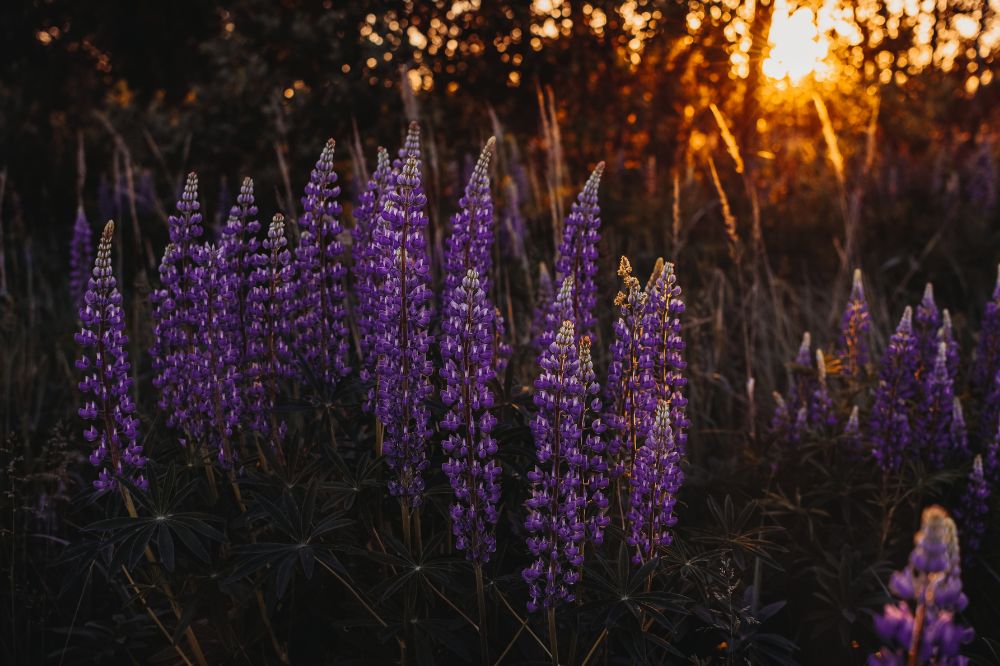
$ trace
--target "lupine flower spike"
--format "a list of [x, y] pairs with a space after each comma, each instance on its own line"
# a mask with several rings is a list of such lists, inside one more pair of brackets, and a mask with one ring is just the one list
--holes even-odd
[[159, 408], [165, 412], [167, 425], [183, 430], [189, 436], [199, 437], [197, 415], [200, 410], [192, 385], [194, 374], [189, 368], [198, 362], [194, 347], [197, 328], [195, 305], [198, 299], [197, 274], [198, 245], [204, 232], [198, 197], [198, 180], [196, 174], [190, 173], [187, 178], [181, 197], [177, 204], [177, 213], [167, 218], [170, 241], [164, 252], [159, 269], [162, 286], [152, 294], [154, 343], [152, 351], [154, 376], [153, 383], [160, 391]]
[[671, 424], [674, 440], [679, 452], [683, 457], [686, 447], [686, 430], [689, 424], [686, 415], [687, 400], [683, 393], [687, 381], [683, 374], [686, 364], [683, 358], [685, 343], [682, 337], [680, 316], [684, 313], [685, 307], [672, 263], [666, 262], [660, 267], [647, 291], [648, 301], [643, 329], [643, 344], [651, 351], [654, 394], [657, 400], [666, 400], [670, 406]]
[[943, 323], [942, 315], [935, 301], [932, 283], [927, 283], [921, 300], [916, 309], [914, 320], [914, 329], [921, 358], [921, 368], [928, 372], [933, 370], [938, 353], [938, 346], [937, 335]]
[[94, 252], [92, 231], [81, 204], [78, 208], [73, 230], [70, 251], [70, 291], [74, 306], [78, 308], [83, 305], [83, 298], [87, 289], [91, 267], [91, 258]]
[[954, 511], [956, 520], [961, 526], [967, 554], [978, 551], [983, 537], [986, 531], [989, 502], [991, 491], [990, 485], [985, 477], [982, 455], [976, 455], [968, 479], [968, 484], [960, 502]]
[[[600, 211], [598, 203], [598, 189], [605, 165], [601, 161], [591, 174], [566, 219], [556, 265], [556, 273], [560, 286], [571, 275], [575, 285], [572, 304], [577, 336], [592, 335], [596, 320], [592, 310], [596, 304], [596, 279], [598, 252], [597, 245], [600, 238]], [[547, 323], [551, 326], [554, 313]]]
[[899, 601], [895, 604], [887, 604], [882, 615], [875, 618], [875, 629], [884, 646], [868, 658], [868, 666], [911, 666], [915, 664], [930, 666], [962, 666], [969, 661], [958, 654], [962, 645], [970, 642], [974, 636], [973, 630], [959, 625], [954, 616], [968, 605], [968, 601], [962, 590], [959, 542], [955, 523], [940, 506], [931, 506], [924, 510], [921, 527], [915, 538], [915, 545], [906, 568], [891, 575], [889, 588]]
[[619, 311], [619, 317], [613, 326], [614, 338], [612, 344], [606, 391], [607, 411], [606, 418], [611, 434], [608, 447], [611, 462], [610, 474], [617, 477], [630, 469], [635, 452], [641, 444], [652, 422], [655, 410], [655, 400], [650, 393], [653, 385], [651, 348], [643, 343], [643, 328], [648, 297], [632, 273], [632, 266], [624, 255], [620, 260], [618, 275], [624, 282], [624, 291], [618, 293], [614, 302]]
[[959, 366], [959, 350], [957, 341], [954, 338], [953, 327], [950, 314], [948, 309], [942, 309], [942, 322], [941, 326], [938, 330], [936, 337], [936, 344], [945, 343], [947, 351], [947, 364], [949, 375], [954, 382], [957, 377]]
[[870, 316], [862, 281], [862, 275], [860, 269], [856, 269], [853, 276], [852, 288], [849, 301], [842, 316], [840, 335], [836, 351], [843, 368], [842, 373], [851, 378], [857, 378], [869, 362], [869, 342]]
[[299, 352], [316, 377], [328, 388], [333, 387], [349, 371], [348, 358], [348, 335], [345, 285], [346, 269], [343, 263], [344, 248], [339, 237], [342, 231], [340, 219], [341, 207], [337, 199], [340, 193], [333, 162], [335, 143], [331, 138], [326, 144], [310, 176], [302, 201], [304, 212], [300, 220], [301, 236], [294, 254], [294, 263], [299, 290], [298, 338], [296, 342]]
[[247, 411], [251, 428], [260, 434], [270, 434], [273, 443], [281, 442], [282, 432], [273, 411], [279, 393], [279, 382], [293, 376], [293, 357], [290, 347], [295, 304], [295, 288], [290, 252], [288, 251], [284, 216], [279, 213], [273, 217], [250, 279], [251, 289], [248, 299], [248, 310], [252, 324], [249, 329], [249, 354], [254, 370], [253, 383], [248, 394]]
[[851, 412], [845, 427], [843, 436], [846, 449], [850, 458], [854, 458], [858, 457], [862, 450], [862, 443], [859, 418], [859, 409], [857, 405], [854, 405]]
[[383, 446], [388, 466], [395, 474], [389, 484], [390, 492], [410, 508], [419, 506], [424, 488], [423, 473], [428, 464], [426, 447], [432, 429], [427, 401], [433, 391], [430, 379], [434, 371], [429, 355], [432, 338], [429, 329], [432, 310], [432, 293], [430, 289], [430, 271], [425, 236], [428, 219], [425, 211], [427, 200], [422, 188], [418, 124], [412, 123], [407, 138], [404, 163], [394, 182], [381, 214], [379, 243], [386, 249], [380, 266], [381, 308], [378, 329], [376, 383], [377, 397], [376, 414], [385, 428]]
[[470, 267], [463, 282], [450, 291], [444, 306], [445, 314], [442, 326], [441, 350], [444, 366], [441, 372], [445, 385], [441, 393], [442, 400], [449, 409], [440, 425], [448, 434], [442, 445], [447, 458], [442, 467], [449, 479], [455, 495], [451, 511], [452, 527], [458, 549], [464, 550], [468, 559], [478, 563], [488, 562], [496, 544], [493, 529], [497, 521], [497, 507], [500, 497], [500, 465], [496, 462], [497, 445], [490, 433], [496, 421], [488, 409], [494, 404], [488, 382], [492, 375], [492, 356], [491, 323], [493, 312], [475, 269]]
[[254, 201], [254, 182], [248, 177], [243, 180], [236, 202], [232, 207], [227, 222], [222, 230], [220, 248], [222, 256], [221, 276], [225, 283], [224, 288], [232, 295], [228, 297], [233, 311], [227, 315], [237, 347], [239, 368], [242, 375], [246, 372], [249, 338], [247, 328], [253, 321], [248, 315], [248, 298], [251, 287], [251, 276], [260, 246], [258, 236], [261, 226], [257, 218], [257, 208]]
[[[972, 383], [984, 391], [988, 391], [1000, 366], [1000, 265], [998, 265], [997, 281], [991, 299], [986, 305], [981, 325], [979, 339], [971, 379]], [[988, 425], [992, 429], [992, 422]]]
[[825, 357], [821, 349], [817, 349], [815, 354], [816, 362], [816, 379], [814, 388], [808, 404], [808, 418], [810, 425], [819, 428], [831, 428], [837, 425], [837, 419], [832, 399], [828, 388]]
[[100, 491], [113, 490], [119, 478], [126, 476], [139, 487], [144, 488], [148, 485], [142, 471], [146, 463], [142, 447], [137, 441], [139, 423], [134, 415], [135, 404], [131, 395], [132, 382], [127, 352], [127, 340], [121, 294], [118, 290], [111, 263], [111, 244], [115, 224], [109, 220], [103, 231], [93, 269], [79, 314], [82, 327], [74, 338], [84, 351], [74, 365], [85, 374], [78, 387], [85, 397], [84, 405], [79, 410], [80, 417], [92, 423], [84, 432], [85, 439], [95, 447], [89, 461], [101, 470], [93, 486]]
[[528, 549], [536, 560], [522, 572], [529, 589], [528, 611], [553, 608], [560, 603], [574, 600], [573, 588], [579, 579], [579, 569], [583, 562], [583, 546], [586, 535], [586, 524], [580, 519], [579, 505], [585, 502], [581, 473], [582, 456], [570, 453], [580, 444], [580, 424], [584, 409], [585, 387], [581, 384], [579, 354], [573, 320], [565, 320], [553, 341], [540, 357], [541, 374], [535, 382], [535, 404], [538, 410], [531, 424], [536, 446], [536, 467], [527, 475], [532, 484], [531, 496], [525, 503], [528, 513], [525, 523]]
[[633, 472], [630, 478], [630, 500], [628, 516], [629, 530], [627, 541], [634, 550], [633, 561], [639, 564], [656, 556], [660, 549], [670, 545], [672, 539], [670, 530], [676, 523], [676, 517], [673, 512], [677, 493], [684, 478], [679, 466], [679, 453], [676, 447], [670, 423], [670, 404], [661, 399], [657, 405], [654, 423], [647, 440], [636, 453]]
[[372, 355], [378, 315], [379, 286], [378, 282], [379, 246], [376, 242], [376, 229], [392, 175], [388, 152], [380, 146], [377, 157], [377, 166], [365, 190], [359, 198], [353, 214], [355, 225], [352, 230], [353, 280], [357, 299], [356, 316], [362, 360], [362, 379], [369, 380], [374, 372], [375, 360]]
[[941, 341], [934, 363], [929, 373], [923, 376], [923, 399], [919, 417], [919, 434], [922, 439], [921, 448], [926, 460], [936, 469], [942, 468], [952, 457], [952, 419], [954, 412], [955, 399], [953, 383], [947, 369], [947, 344]]
[[602, 436], [606, 428], [601, 418], [602, 404], [599, 398], [600, 388], [597, 380], [592, 358], [590, 337], [585, 336], [579, 342], [580, 382], [583, 387], [583, 408], [580, 421], [581, 440], [578, 452], [582, 459], [580, 466], [584, 486], [581, 510], [581, 520], [587, 525], [587, 537], [595, 546], [603, 543], [604, 529], [610, 522], [606, 515], [609, 506], [609, 502], [606, 491], [608, 487], [608, 464], [605, 456], [606, 446]]
[[871, 430], [874, 457], [884, 471], [895, 471], [899, 469], [913, 437], [908, 404], [916, 395], [916, 372], [919, 354], [912, 328], [912, 309], [907, 307], [891, 339], [882, 359], [872, 407]]

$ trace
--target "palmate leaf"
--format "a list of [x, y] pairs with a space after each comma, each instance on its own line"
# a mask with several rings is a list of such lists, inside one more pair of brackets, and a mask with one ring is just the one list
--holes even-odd
[[148, 493], [125, 482], [141, 515], [117, 517], [97, 521], [84, 528], [87, 532], [100, 533], [101, 545], [113, 547], [110, 569], [115, 570], [122, 566], [133, 570], [154, 541], [159, 561], [167, 571], [174, 571], [176, 564], [175, 538], [183, 544], [186, 550], [198, 560], [207, 564], [211, 558], [202, 540], [225, 542], [224, 534], [209, 524], [221, 520], [209, 514], [179, 510], [183, 501], [194, 489], [195, 481], [178, 488], [172, 466], [162, 480], [151, 474], [151, 487]]
[[300, 569], [307, 581], [313, 578], [317, 562], [342, 575], [347, 575], [347, 570], [335, 555], [333, 546], [324, 542], [324, 538], [336, 531], [350, 526], [354, 522], [340, 513], [324, 514], [317, 510], [319, 481], [314, 479], [307, 488], [300, 505], [288, 489], [275, 501], [261, 494], [250, 494], [249, 509], [253, 520], [262, 520], [276, 535], [284, 539], [240, 545], [233, 548], [234, 564], [227, 580], [231, 582], [244, 579], [265, 570], [267, 593], [272, 600], [282, 598], [287, 591], [296, 571]]

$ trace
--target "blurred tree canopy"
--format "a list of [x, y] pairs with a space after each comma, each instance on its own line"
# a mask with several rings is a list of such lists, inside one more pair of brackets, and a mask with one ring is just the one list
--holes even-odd
[[[811, 222], [827, 223], [838, 214], [823, 203], [828, 192], [867, 180], [866, 208], [881, 217], [913, 224], [913, 213], [942, 216], [945, 207], [978, 196], [991, 205], [970, 207], [980, 218], [995, 215], [998, 87], [993, 78], [1000, 41], [999, 0], [687, 0], [537, 0], [521, 2], [468, 0], [339, 2], [245, 0], [156, 2], [37, 0], [0, 7], [0, 48], [4, 64], [0, 85], [0, 160], [26, 214], [42, 221], [67, 218], [76, 201], [77, 141], [82, 135], [91, 169], [85, 189], [92, 192], [117, 151], [108, 130], [119, 132], [135, 159], [177, 189], [182, 171], [197, 168], [205, 183], [233, 182], [247, 172], [277, 190], [296, 191], [325, 136], [354, 147], [355, 127], [369, 160], [377, 143], [396, 146], [406, 117], [418, 114], [442, 148], [441, 164], [457, 164], [498, 128], [528, 139], [526, 159], [544, 163], [558, 137], [558, 154], [577, 181], [584, 168], [603, 158], [609, 162], [609, 205], [623, 223], [660, 224], [669, 211], [673, 180], [705, 182], [707, 155], [714, 155], [726, 189], [745, 189], [724, 153], [734, 145], [759, 191], [760, 201], [734, 197], [737, 216], [765, 213], [766, 225], [815, 209]], [[827, 110], [842, 162], [831, 167], [819, 103]], [[873, 118], [878, 130], [875, 154], [865, 148]], [[282, 162], [288, 165], [291, 183], [282, 185]], [[803, 240], [793, 234], [781, 240], [794, 247]]]

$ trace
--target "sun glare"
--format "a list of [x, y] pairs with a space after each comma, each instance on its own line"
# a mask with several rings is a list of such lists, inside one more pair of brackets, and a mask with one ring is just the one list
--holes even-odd
[[775, 7], [769, 35], [770, 52], [762, 65], [763, 73], [774, 80], [788, 80], [793, 84], [797, 84], [811, 74], [817, 79], [824, 79], [830, 73], [830, 66], [825, 60], [829, 50], [829, 40], [820, 34], [814, 11], [807, 7], [801, 7], [790, 13], [790, 8], [785, 0], [777, 0]]

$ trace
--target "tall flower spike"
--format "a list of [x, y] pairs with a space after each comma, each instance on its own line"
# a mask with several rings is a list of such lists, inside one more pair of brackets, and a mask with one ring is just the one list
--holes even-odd
[[542, 355], [546, 352], [554, 340], [560, 328], [563, 321], [570, 320], [575, 322], [573, 315], [573, 304], [576, 285], [574, 276], [567, 276], [560, 284], [558, 292], [548, 306], [545, 315], [544, 322], [548, 330], [541, 333], [538, 340]]
[[921, 301], [916, 308], [914, 320], [914, 332], [916, 336], [921, 359], [921, 367], [928, 372], [933, 370], [938, 354], [938, 346], [937, 335], [943, 323], [942, 315], [935, 301], [932, 283], [927, 283]]
[[327, 387], [332, 387], [349, 372], [348, 359], [348, 329], [346, 321], [346, 294], [344, 284], [346, 269], [343, 263], [344, 248], [339, 237], [342, 231], [340, 219], [341, 207], [337, 200], [340, 192], [334, 167], [335, 142], [331, 138], [326, 144], [310, 176], [302, 201], [304, 212], [300, 220], [301, 236], [294, 254], [294, 262], [299, 288], [298, 338], [296, 342], [298, 351], [319, 380]]
[[874, 457], [884, 471], [897, 471], [901, 465], [903, 458], [912, 440], [909, 403], [915, 397], [917, 385], [916, 374], [919, 354], [912, 328], [912, 310], [907, 306], [885, 352], [880, 365], [878, 381], [874, 396], [871, 419], [871, 433]]
[[227, 313], [227, 324], [237, 346], [240, 373], [245, 372], [249, 340], [247, 327], [252, 323], [248, 316], [248, 297], [251, 287], [250, 279], [260, 244], [258, 237], [261, 227], [257, 218], [258, 210], [254, 200], [254, 184], [251, 178], [247, 177], [243, 180], [236, 202], [232, 207], [221, 235], [221, 276], [225, 283], [225, 287], [231, 294], [231, 312]]
[[577, 336], [592, 335], [596, 321], [593, 311], [596, 304], [596, 279], [598, 252], [597, 246], [600, 239], [600, 211], [598, 203], [598, 189], [605, 165], [601, 161], [593, 171], [572, 207], [565, 223], [556, 266], [557, 277], [561, 283], [569, 276], [573, 277], [575, 288], [573, 296], [573, 313]]
[[685, 310], [685, 304], [681, 298], [681, 288], [677, 285], [673, 264], [668, 262], [663, 265], [647, 292], [649, 297], [643, 329], [643, 343], [650, 351], [654, 384], [654, 394], [657, 400], [666, 400], [670, 406], [671, 427], [676, 445], [682, 457], [685, 451], [688, 422], [686, 415], [687, 400], [683, 393], [687, 382], [683, 374], [686, 364], [683, 358], [685, 343], [681, 335], [681, 316]]
[[81, 204], [78, 208], [73, 230], [70, 251], [70, 293], [74, 306], [78, 308], [84, 304], [83, 298], [87, 289], [91, 267], [90, 262], [94, 252], [92, 231]]
[[498, 519], [497, 505], [500, 499], [500, 465], [496, 462], [497, 444], [490, 434], [496, 420], [489, 411], [494, 399], [487, 382], [492, 377], [492, 353], [491, 325], [493, 311], [475, 268], [470, 268], [461, 284], [447, 292], [442, 325], [441, 352], [444, 363], [441, 373], [445, 385], [440, 397], [448, 409], [440, 427], [448, 433], [441, 447], [449, 459], [441, 466], [449, 479], [455, 496], [451, 511], [452, 527], [458, 549], [465, 551], [467, 558], [475, 562], [487, 562], [496, 546], [494, 527]]
[[954, 512], [965, 541], [966, 552], [978, 552], [988, 523], [986, 519], [989, 511], [990, 485], [985, 477], [982, 456], [977, 454], [974, 459], [973, 466], [968, 478], [968, 484], [960, 502], [956, 507]]
[[362, 372], [365, 379], [370, 379], [374, 372], [375, 360], [372, 354], [379, 308], [378, 302], [379, 286], [377, 269], [380, 259], [375, 227], [381, 219], [379, 214], [383, 205], [392, 174], [388, 152], [379, 146], [377, 158], [377, 166], [354, 210], [354, 226], [352, 232], [353, 279], [357, 301], [357, 325], [362, 358]]
[[[490, 295], [490, 276], [492, 271], [495, 228], [494, 209], [490, 187], [489, 167], [496, 140], [492, 136], [482, 150], [459, 202], [459, 211], [451, 218], [451, 234], [446, 238], [444, 256], [444, 298], [456, 289], [470, 269], [476, 269], [484, 292]], [[502, 340], [504, 324], [494, 306], [494, 316], [491, 325], [491, 336], [500, 343], [495, 345], [494, 366], [498, 372], [502, 371], [511, 348]]]
[[923, 377], [922, 405], [918, 415], [919, 423], [918, 433], [921, 438], [920, 447], [925, 459], [936, 469], [940, 469], [954, 457], [955, 452], [952, 446], [952, 419], [954, 412], [955, 397], [953, 383], [947, 368], [947, 345], [943, 342], [938, 345], [938, 351], [931, 371]]
[[251, 289], [248, 296], [249, 334], [249, 356], [253, 371], [247, 398], [247, 410], [251, 429], [259, 433], [271, 436], [272, 443], [277, 444], [281, 439], [281, 429], [273, 409], [277, 402], [280, 382], [294, 375], [292, 366], [293, 356], [290, 348], [295, 302], [295, 284], [286, 234], [284, 216], [279, 213], [273, 217], [250, 279]]
[[841, 329], [836, 351], [838, 357], [841, 361], [844, 374], [851, 378], [856, 378], [867, 365], [869, 360], [869, 341], [870, 319], [869, 309], [865, 296], [860, 269], [856, 269], [854, 273], [850, 298], [841, 319]]
[[643, 331], [648, 297], [632, 273], [632, 266], [624, 255], [620, 261], [618, 275], [623, 280], [625, 291], [619, 292], [614, 301], [620, 314], [613, 326], [614, 335], [605, 396], [608, 408], [606, 419], [610, 432], [608, 448], [612, 476], [618, 477], [630, 469], [634, 455], [648, 431], [655, 413], [655, 399], [652, 395], [653, 382], [651, 348], [644, 343]]
[[798, 352], [791, 365], [792, 381], [787, 401], [791, 413], [797, 413], [800, 408], [810, 405], [818, 388], [817, 378], [813, 366], [814, 353], [812, 349], [810, 332], [806, 331], [803, 335]]
[[859, 409], [857, 405], [854, 405], [851, 412], [845, 427], [843, 436], [846, 449], [850, 458], [858, 457], [862, 450], [862, 442], [859, 419]]
[[380, 265], [380, 317], [375, 352], [378, 358], [375, 381], [377, 394], [376, 414], [384, 427], [383, 450], [389, 467], [395, 474], [389, 484], [390, 493], [410, 507], [419, 506], [424, 488], [423, 473], [427, 467], [427, 442], [432, 430], [427, 402], [433, 391], [430, 379], [433, 372], [433, 365], [428, 355], [433, 341], [429, 329], [433, 305], [425, 235], [428, 222], [425, 210], [427, 200], [421, 184], [421, 161], [418, 144], [409, 148], [405, 163], [394, 181], [381, 215], [382, 221], [378, 230], [382, 247], [387, 248]]
[[208, 244], [197, 248], [197, 268], [194, 287], [194, 308], [197, 336], [191, 364], [188, 369], [192, 382], [191, 397], [200, 424], [193, 430], [203, 435], [205, 441], [216, 448], [218, 461], [223, 468], [230, 468], [235, 464], [236, 454], [232, 444], [242, 419], [243, 396], [239, 388], [239, 338], [234, 334], [239, 324], [233, 321], [233, 313], [237, 308], [237, 296], [227, 283], [224, 272], [224, 258], [221, 248]]
[[[884, 646], [867, 660], [868, 666], [903, 666], [907, 664], [944, 665], [959, 666], [967, 661], [958, 655], [962, 646], [974, 638], [973, 630], [957, 624], [954, 616], [968, 605], [968, 601], [962, 590], [959, 545], [955, 523], [940, 506], [931, 506], [924, 510], [921, 527], [915, 538], [915, 545], [906, 567], [892, 575], [888, 586], [899, 602], [885, 605], [883, 615], [875, 617], [875, 630]], [[916, 661], [909, 658], [911, 650], [915, 650]]]
[[628, 513], [629, 532], [627, 538], [628, 545], [634, 549], [633, 562], [640, 563], [655, 557], [660, 549], [670, 545], [672, 538], [670, 532], [677, 520], [673, 512], [677, 493], [684, 478], [679, 465], [679, 455], [670, 425], [670, 405], [661, 399], [657, 405], [654, 424], [646, 441], [636, 453], [634, 468], [630, 480], [630, 501]]
[[958, 344], [954, 337], [952, 321], [948, 309], [942, 309], [942, 323], [936, 334], [936, 344], [945, 343], [947, 350], [947, 363], [949, 375], [953, 381], [957, 378], [960, 360]]
[[153, 383], [160, 391], [159, 408], [165, 412], [167, 425], [181, 429], [189, 436], [197, 436], [199, 406], [192, 385], [193, 374], [188, 368], [195, 363], [196, 356], [194, 348], [198, 324], [195, 311], [199, 296], [196, 283], [198, 244], [204, 232], [198, 197], [198, 176], [192, 172], [188, 176], [180, 199], [177, 203], [177, 213], [168, 217], [169, 243], [164, 252], [159, 269], [162, 287], [152, 293], [154, 342], [152, 351]]
[[590, 337], [584, 336], [579, 342], [580, 382], [583, 387], [583, 408], [580, 420], [581, 441], [578, 450], [581, 457], [581, 475], [584, 487], [581, 495], [580, 518], [587, 526], [588, 539], [597, 546], [603, 543], [604, 530], [610, 521], [606, 514], [609, 504], [607, 493], [608, 483], [608, 466], [606, 458], [606, 446], [602, 437], [606, 427], [601, 418], [602, 404], [598, 396], [600, 391], [592, 358]]
[[976, 361], [973, 366], [971, 379], [972, 383], [984, 391], [988, 390], [1000, 366], [1000, 265], [998, 265], [997, 279], [991, 300], [987, 302], [981, 324], [978, 344], [976, 352]]
[[532, 484], [531, 496], [525, 503], [528, 513], [525, 523], [528, 549], [536, 560], [522, 572], [529, 589], [528, 611], [551, 608], [562, 602], [574, 600], [573, 588], [580, 578], [579, 568], [583, 565], [583, 550], [587, 525], [580, 518], [580, 505], [585, 502], [579, 447], [586, 389], [581, 382], [579, 354], [573, 320], [565, 320], [553, 341], [539, 358], [541, 373], [536, 380], [534, 402], [538, 410], [531, 424], [536, 448], [536, 466], [527, 475]]
[[127, 340], [122, 300], [112, 269], [111, 250], [114, 223], [109, 220], [103, 231], [93, 269], [79, 314], [82, 327], [74, 338], [84, 351], [74, 365], [85, 374], [78, 387], [85, 397], [84, 405], [79, 410], [79, 416], [92, 423], [84, 432], [85, 439], [95, 447], [89, 461], [101, 470], [94, 485], [100, 492], [114, 488], [118, 478], [127, 475], [133, 483], [144, 489], [148, 484], [141, 471], [146, 463], [142, 447], [137, 441], [139, 421], [134, 416], [135, 404], [130, 394], [132, 385], [127, 350]]
[[837, 425], [837, 419], [832, 399], [828, 389], [825, 359], [822, 349], [817, 349], [815, 354], [816, 362], [816, 379], [813, 391], [809, 398], [808, 407], [808, 420], [811, 425], [818, 428], [831, 428]]

